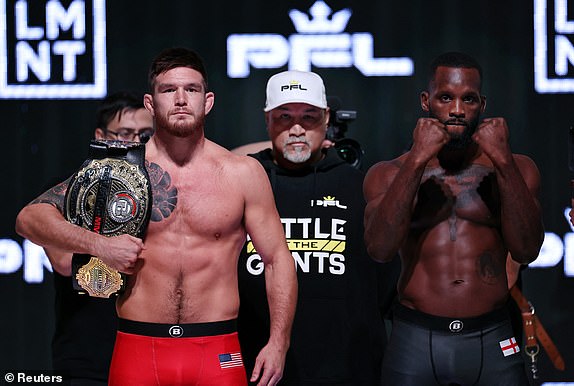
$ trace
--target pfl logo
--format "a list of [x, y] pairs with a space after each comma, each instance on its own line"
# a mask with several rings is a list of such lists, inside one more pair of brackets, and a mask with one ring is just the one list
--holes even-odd
[[34, 99], [102, 98], [106, 93], [105, 0], [0, 0], [0, 48], [0, 98], [9, 99]]
[[307, 91], [307, 89], [305, 88], [300, 84], [296, 82], [293, 82], [293, 83], [286, 85], [282, 85], [280, 88], [281, 91], [291, 90], [298, 89], [298, 90]]
[[[568, 0], [534, 0], [534, 41], [535, 61], [534, 65], [535, 77], [535, 90], [540, 93], [574, 93], [574, 46], [572, 42], [574, 38], [574, 20], [569, 20]], [[570, 9], [570, 17], [574, 10]]]
[[288, 63], [289, 70], [310, 71], [312, 66], [327, 68], [346, 68], [354, 66], [365, 76], [411, 76], [414, 72], [414, 64], [412, 59], [407, 57], [381, 57], [377, 58], [373, 56], [373, 35], [365, 32], [348, 34], [344, 31], [353, 12], [349, 9], [344, 9], [334, 13], [324, 1], [318, 0], [309, 8], [309, 15], [293, 8], [288, 14], [298, 33], [287, 37], [277, 34], [232, 34], [227, 37], [228, 73], [229, 78], [245, 78], [249, 76], [251, 67], [260, 69], [279, 68]]
[[324, 196], [322, 200], [318, 199], [319, 200], [312, 200], [311, 203], [311, 207], [315, 206], [330, 207], [336, 207], [342, 209], [347, 209], [347, 206], [340, 204], [339, 200], [336, 200], [336, 198], [332, 196]]

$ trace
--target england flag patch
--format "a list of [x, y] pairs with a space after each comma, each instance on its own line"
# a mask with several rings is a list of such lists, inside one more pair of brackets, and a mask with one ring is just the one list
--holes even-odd
[[514, 337], [499, 342], [504, 357], [520, 352], [520, 349]]

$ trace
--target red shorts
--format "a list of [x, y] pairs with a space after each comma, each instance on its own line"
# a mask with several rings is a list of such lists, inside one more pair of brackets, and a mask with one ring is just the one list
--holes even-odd
[[183, 385], [247, 386], [246, 374], [241, 355], [235, 320], [207, 323], [173, 325], [138, 322], [120, 319], [109, 375], [109, 386]]

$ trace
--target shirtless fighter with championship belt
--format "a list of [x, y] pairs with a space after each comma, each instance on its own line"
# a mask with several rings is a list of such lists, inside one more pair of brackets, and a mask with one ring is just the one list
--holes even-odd
[[267, 175], [261, 165], [254, 159], [233, 154], [205, 137], [205, 118], [214, 105], [215, 94], [208, 89], [207, 75], [203, 60], [194, 51], [183, 48], [171, 48], [163, 51], [153, 60], [149, 74], [150, 92], [144, 96], [144, 106], [153, 115], [155, 132], [146, 145], [146, 165], [152, 185], [153, 205], [149, 224], [143, 240], [129, 234], [107, 237], [69, 222], [62, 216], [62, 195], [49, 202], [34, 201], [20, 211], [16, 224], [17, 232], [37, 244], [65, 251], [96, 256], [112, 268], [129, 275], [126, 289], [116, 300], [119, 323], [110, 370], [109, 384], [122, 386], [163, 385], [201, 385], [238, 386], [247, 384], [236, 327], [239, 304], [237, 262], [248, 232], [265, 265], [265, 274], [271, 321], [268, 341], [258, 354], [255, 367], [250, 378], [262, 385], [276, 385], [282, 377], [297, 297], [297, 280], [293, 260], [288, 248]]

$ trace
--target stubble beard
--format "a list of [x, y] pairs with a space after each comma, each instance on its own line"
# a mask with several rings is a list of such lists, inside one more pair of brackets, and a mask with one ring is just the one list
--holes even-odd
[[165, 116], [161, 116], [157, 118], [157, 126], [162, 128], [168, 133], [176, 137], [183, 138], [188, 137], [198, 130], [200, 126], [200, 122], [203, 122], [203, 117], [199, 117], [195, 116], [193, 120], [181, 120], [179, 119], [174, 122], [170, 122]]

